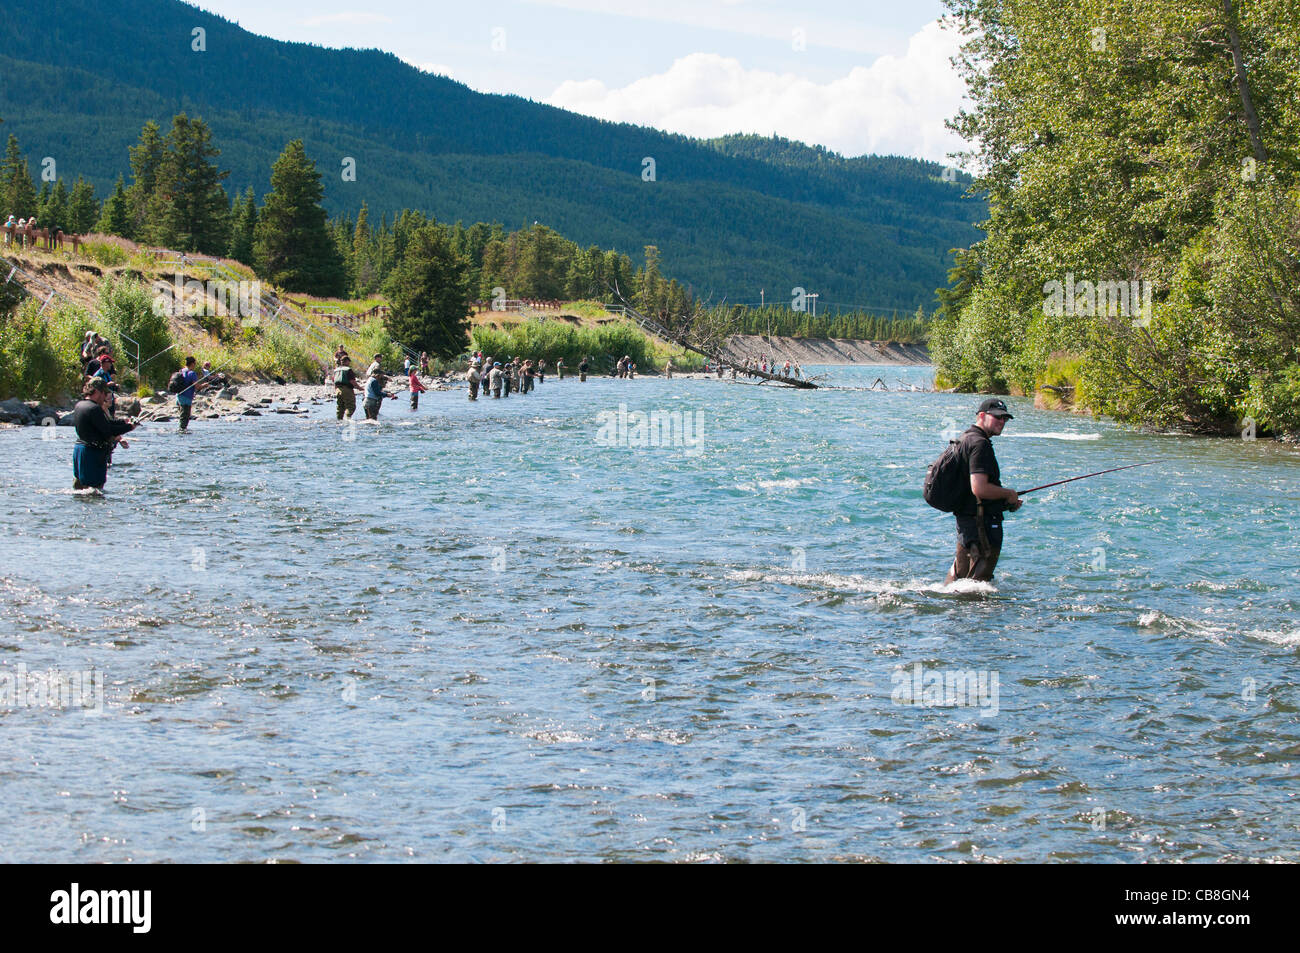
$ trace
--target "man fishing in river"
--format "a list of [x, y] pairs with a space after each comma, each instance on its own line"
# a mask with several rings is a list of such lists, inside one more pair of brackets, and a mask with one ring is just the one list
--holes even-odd
[[108, 464], [114, 445], [119, 443], [125, 449], [129, 444], [121, 437], [135, 428], [134, 423], [109, 417], [106, 410], [111, 397], [107, 384], [102, 378], [92, 377], [85, 385], [82, 400], [75, 405], [72, 415], [77, 437], [73, 455], [74, 490], [102, 489], [106, 481]]
[[1007, 421], [1014, 419], [1003, 400], [991, 397], [981, 403], [975, 423], [959, 439], [959, 454], [969, 476], [969, 495], [953, 510], [957, 528], [956, 556], [944, 582], [948, 584], [958, 579], [991, 580], [999, 557], [1003, 538], [1002, 518], [1004, 510], [1016, 511], [1022, 505], [1016, 490], [1001, 487], [999, 465], [990, 439], [1001, 434]]

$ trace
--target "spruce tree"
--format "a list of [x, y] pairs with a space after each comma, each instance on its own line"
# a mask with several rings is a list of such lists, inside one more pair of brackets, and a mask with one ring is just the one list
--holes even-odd
[[241, 199], [237, 197], [232, 223], [229, 257], [251, 266], [255, 260], [254, 252], [258, 214], [253, 188], [249, 186]]
[[64, 230], [73, 234], [83, 234], [92, 230], [100, 213], [99, 204], [95, 197], [94, 185], [78, 176], [71, 193], [69, 201], [67, 219]]
[[207, 254], [220, 254], [226, 251], [229, 231], [229, 200], [221, 183], [230, 173], [219, 169], [212, 161], [221, 153], [211, 142], [211, 131], [203, 121], [180, 113], [173, 119], [173, 125], [166, 138], [163, 159], [158, 168], [156, 187], [148, 207], [146, 235], [154, 244]]
[[37, 212], [37, 197], [35, 187], [30, 175], [25, 157], [20, 152], [17, 138], [11, 134], [8, 138], [5, 158], [0, 168], [0, 198], [5, 206], [0, 212], [7, 216], [11, 214], [19, 218], [28, 218]]
[[426, 223], [411, 234], [404, 254], [385, 287], [392, 307], [386, 326], [394, 339], [411, 348], [450, 359], [461, 353], [467, 344], [469, 321], [469, 263], [453, 250], [447, 228], [434, 223]]
[[60, 228], [68, 232], [69, 193], [62, 180], [58, 180], [52, 189], [48, 191], [43, 187], [42, 191], [43, 201], [38, 212], [38, 218], [41, 226], [51, 229]]
[[165, 151], [165, 144], [157, 123], [151, 120], [143, 126], [138, 144], [129, 148], [129, 159], [132, 171], [133, 181], [126, 194], [130, 211], [130, 223], [125, 231], [112, 233], [131, 239], [143, 239], [146, 233], [149, 207], [157, 186], [157, 179]]
[[301, 140], [292, 140], [272, 166], [271, 190], [265, 197], [256, 230], [254, 257], [259, 275], [286, 290], [326, 296], [340, 296], [346, 292], [346, 275], [341, 257], [328, 229], [327, 215], [320, 203], [323, 196], [322, 177], [306, 154]]
[[100, 218], [93, 228], [100, 233], [129, 238], [133, 231], [133, 218], [130, 201], [125, 188], [123, 176], [119, 174], [112, 195], [104, 202]]

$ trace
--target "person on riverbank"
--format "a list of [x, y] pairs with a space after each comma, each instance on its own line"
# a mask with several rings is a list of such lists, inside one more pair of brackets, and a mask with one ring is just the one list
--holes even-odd
[[355, 372], [350, 365], [350, 359], [346, 352], [339, 358], [339, 362], [334, 372], [333, 379], [336, 390], [336, 398], [337, 420], [342, 421], [345, 417], [352, 418], [356, 409], [356, 393], [362, 389]]
[[372, 363], [368, 368], [366, 378], [370, 379], [382, 373], [382, 355], [377, 353], [373, 357]]
[[969, 479], [969, 495], [954, 510], [957, 531], [956, 554], [944, 584], [960, 579], [991, 581], [1003, 541], [1003, 511], [1016, 511], [1022, 504], [1015, 490], [1001, 487], [1000, 470], [990, 439], [1002, 433], [1007, 421], [1014, 419], [1001, 398], [988, 398], [980, 404], [975, 423], [959, 438], [959, 452]]
[[422, 376], [426, 377], [430, 376], [429, 371], [430, 361], [427, 352], [422, 351], [420, 357], [419, 362], [420, 372]]
[[363, 408], [366, 420], [377, 420], [382, 403], [386, 395], [383, 389], [389, 378], [381, 372], [377, 371], [368, 377], [365, 388]]
[[136, 427], [131, 422], [110, 417], [107, 411], [110, 393], [102, 378], [90, 378], [83, 387], [83, 398], [75, 405], [72, 416], [77, 438], [73, 454], [74, 490], [94, 489], [101, 490], [106, 482], [107, 470], [112, 451], [116, 444], [126, 448], [130, 445], [122, 438]]
[[418, 409], [419, 394], [427, 391], [420, 380], [417, 366], [411, 365], [408, 376], [410, 391], [410, 408], [413, 412]]
[[196, 358], [192, 356], [186, 356], [184, 367], [178, 372], [180, 387], [176, 393], [177, 406], [179, 414], [179, 428], [182, 433], [187, 432], [191, 418], [195, 394], [196, 390], [207, 390], [210, 385], [206, 382], [201, 382], [198, 375]]
[[665, 371], [667, 379], [671, 380], [673, 372], [673, 364], [671, 359], [667, 359], [665, 366]]

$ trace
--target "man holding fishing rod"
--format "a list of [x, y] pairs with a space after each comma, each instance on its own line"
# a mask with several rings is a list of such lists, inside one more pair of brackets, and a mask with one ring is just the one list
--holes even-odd
[[934, 508], [955, 514], [957, 529], [956, 555], [945, 580], [945, 586], [959, 579], [990, 581], [999, 557], [1003, 538], [1002, 518], [1004, 511], [1017, 511], [1029, 493], [1105, 474], [1156, 464], [1158, 460], [1116, 467], [1055, 481], [1018, 492], [1001, 486], [999, 466], [990, 439], [1001, 434], [1007, 421], [1014, 419], [1002, 398], [988, 398], [980, 404], [975, 424], [953, 441], [927, 472], [923, 486], [923, 498]]
[[1003, 539], [1002, 517], [1004, 510], [1016, 511], [1022, 504], [1016, 491], [1001, 486], [999, 465], [990, 439], [1001, 434], [1008, 420], [1015, 419], [1001, 398], [991, 398], [981, 402], [975, 422], [956, 443], [956, 461], [964, 465], [964, 471], [968, 476], [969, 490], [953, 509], [957, 528], [956, 556], [945, 580], [947, 585], [958, 579], [991, 580], [999, 557]]

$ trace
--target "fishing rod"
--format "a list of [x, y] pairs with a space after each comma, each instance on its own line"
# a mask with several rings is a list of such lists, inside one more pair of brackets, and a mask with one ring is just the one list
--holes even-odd
[[1032, 492], [1108, 473], [1151, 465], [1161, 462], [1157, 460], [1108, 469], [1053, 482], [1022, 491], [1017, 491], [1017, 496], [1022, 497]]

